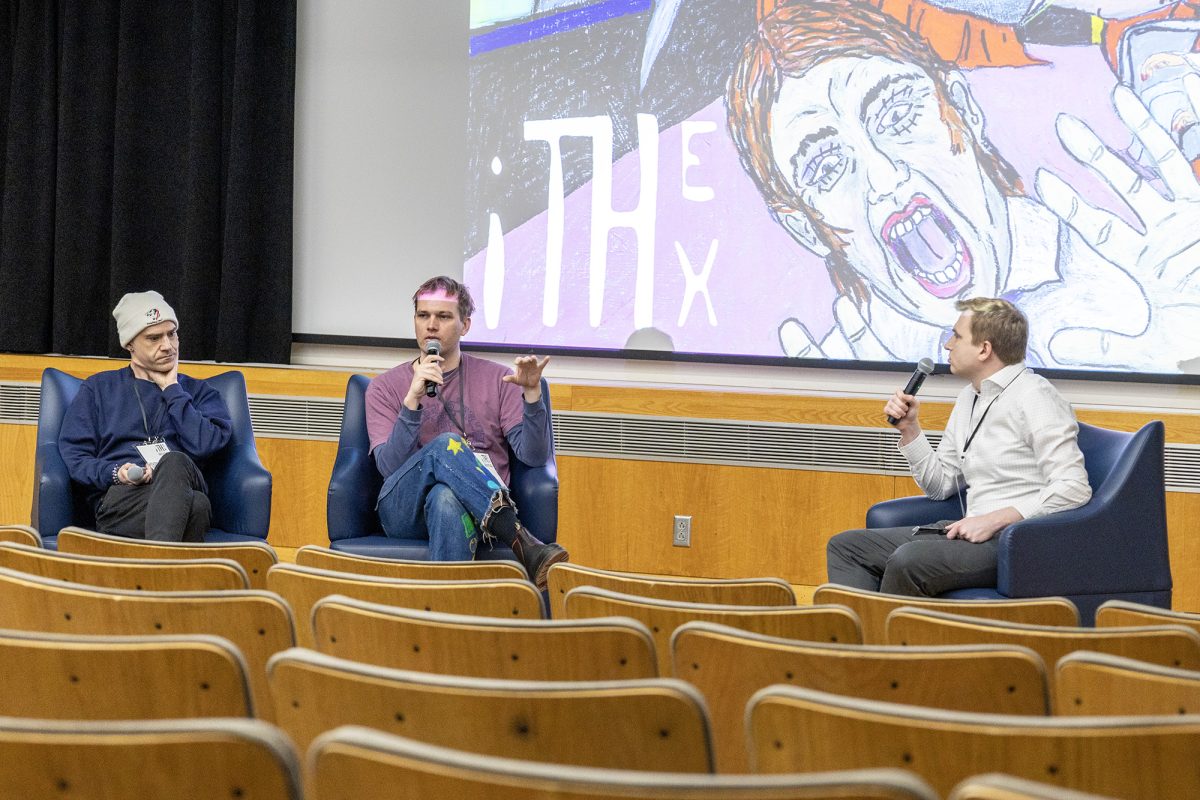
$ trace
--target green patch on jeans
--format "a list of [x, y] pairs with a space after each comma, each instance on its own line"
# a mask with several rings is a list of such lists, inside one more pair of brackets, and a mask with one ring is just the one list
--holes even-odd
[[473, 519], [469, 513], [464, 513], [461, 518], [462, 525], [464, 530], [465, 538], [470, 539], [474, 537], [476, 533], [476, 528]]

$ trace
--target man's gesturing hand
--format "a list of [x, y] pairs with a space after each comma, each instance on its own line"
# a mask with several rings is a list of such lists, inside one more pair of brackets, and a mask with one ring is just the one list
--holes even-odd
[[522, 386], [525, 402], [534, 403], [541, 400], [541, 382], [542, 374], [550, 359], [546, 357], [539, 361], [536, 356], [518, 356], [513, 363], [514, 374], [504, 376], [503, 381]]

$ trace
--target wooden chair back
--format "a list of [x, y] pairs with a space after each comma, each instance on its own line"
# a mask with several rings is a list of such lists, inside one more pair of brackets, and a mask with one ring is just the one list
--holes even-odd
[[65, 527], [60, 531], [57, 541], [58, 552], [105, 557], [155, 559], [197, 559], [226, 558], [240, 563], [247, 574], [250, 589], [266, 589], [266, 572], [279, 561], [275, 550], [264, 541], [251, 541], [228, 543], [153, 542], [100, 533], [75, 527]]
[[0, 525], [0, 541], [20, 543], [35, 547], [43, 547], [43, 542], [38, 531], [31, 526], [19, 524]]
[[57, 552], [15, 543], [0, 542], [0, 566], [38, 576], [101, 587], [142, 591], [210, 591], [249, 588], [247, 574], [241, 565], [229, 559], [201, 559], [185, 561], [166, 559], [147, 559], [100, 557]]
[[227, 718], [104, 722], [0, 719], [0, 796], [7, 798], [105, 800], [120, 798], [244, 798], [248, 800], [302, 800], [300, 768], [295, 750], [278, 728], [257, 720]]
[[56, 633], [118, 635], [207, 634], [222, 637], [233, 643], [245, 658], [255, 707], [261, 717], [270, 713], [271, 706], [267, 698], [265, 666], [270, 655], [295, 645], [291, 611], [280, 596], [261, 590], [239, 590], [212, 592], [141, 592], [90, 587], [30, 575], [0, 568], [0, 628]]
[[297, 643], [303, 647], [314, 647], [311, 620], [312, 607], [325, 596], [341, 595], [380, 604], [448, 613], [523, 619], [543, 619], [542, 595], [526, 580], [415, 580], [378, 577], [325, 570], [291, 564], [279, 564], [269, 570], [267, 578], [268, 589], [284, 597], [292, 607], [297, 619]]
[[380, 605], [337, 595], [318, 600], [313, 609], [312, 620], [316, 649], [330, 655], [386, 667], [444, 674], [524, 680], [614, 680], [658, 677], [654, 640], [645, 626], [631, 619], [534, 620], [457, 615]]
[[267, 669], [278, 723], [303, 751], [318, 734], [345, 724], [362, 725], [445, 746], [468, 744], [478, 753], [562, 764], [682, 772], [712, 772], [712, 757], [706, 709], [698, 692], [691, 685], [668, 678], [607, 682], [508, 681], [395, 670], [337, 658], [297, 647], [273, 657]]
[[969, 778], [957, 785], [946, 800], [1116, 800], [1112, 798], [1020, 778], [1000, 773], [990, 773]]
[[358, 555], [315, 545], [305, 545], [297, 550], [294, 563], [307, 567], [373, 576], [405, 579], [462, 580], [506, 579], [525, 580], [527, 576], [523, 568], [516, 562], [500, 560], [443, 562], [408, 560]]
[[433, 797], [461, 800], [725, 800], [937, 800], [933, 790], [910, 773], [898, 770], [859, 770], [835, 773], [776, 775], [713, 775], [591, 768], [503, 758], [434, 745], [362, 727], [347, 726], [320, 736], [310, 748], [310, 784], [320, 800], [426, 800]]
[[246, 664], [240, 652], [226, 639], [208, 635], [168, 636], [95, 636], [0, 630], [0, 656], [8, 689], [0, 693], [0, 716], [79, 720], [160, 719], [195, 717], [249, 717], [254, 715]]
[[923, 608], [961, 615], [1028, 624], [1075, 627], [1081, 625], [1078, 610], [1070, 600], [1059, 597], [1001, 600], [958, 600], [946, 598], [923, 598], [874, 592], [836, 584], [823, 584], [814, 591], [813, 604], [839, 604], [851, 608], [860, 618], [863, 628], [863, 640], [865, 644], [887, 644], [886, 623], [888, 615], [894, 610], [901, 607]]
[[1088, 717], [1043, 717], [970, 713], [881, 702], [786, 686], [774, 686], [757, 693], [746, 710], [754, 770], [767, 773], [895, 766], [913, 770], [943, 796], [964, 779], [982, 773], [999, 772], [1129, 800], [1200, 797], [1200, 770], [1180, 767], [1200, 761], [1200, 716]]
[[671, 663], [670, 640], [676, 628], [687, 622], [706, 621], [782, 638], [853, 644], [862, 643], [859, 622], [853, 612], [841, 606], [736, 606], [679, 602], [632, 596], [588, 586], [572, 589], [565, 597], [564, 612], [566, 619], [624, 616], [637, 620], [649, 628], [655, 640], [659, 663], [664, 666]]
[[1182, 670], [1133, 659], [1085, 651], [1078, 651], [1062, 657], [1056, 666], [1055, 693], [1055, 709], [1061, 715], [1200, 714], [1200, 671]]
[[[1200, 669], [1200, 634], [1184, 626], [1168, 625], [1108, 628], [1037, 626], [966, 617], [923, 609], [901, 608], [891, 613], [887, 625], [889, 643], [899, 645], [995, 644], [1025, 646], [1038, 653], [1047, 665], [1057, 664], [1060, 658], [1075, 650], [1091, 650], [1186, 669]], [[1054, 693], [1054, 675], [1051, 671], [1048, 676], [1052, 697]]]
[[1040, 657], [1026, 648], [966, 645], [950, 647], [898, 647], [863, 645], [838, 645], [780, 639], [704, 622], [693, 622], [676, 629], [672, 642], [674, 675], [696, 685], [709, 704], [717, 763], [719, 772], [749, 772], [745, 735], [745, 707], [755, 692], [774, 684], [788, 684], [840, 694], [896, 702], [982, 712], [1043, 715], [1048, 713], [1046, 670]]
[[1200, 633], [1200, 614], [1173, 610], [1119, 600], [1110, 600], [1102, 604], [1097, 610], [1095, 617], [1095, 627], [1121, 627], [1168, 624], [1186, 626]]
[[561, 618], [566, 594], [573, 589], [583, 586], [591, 586], [629, 595], [673, 601], [727, 605], [771, 606], [796, 605], [796, 598], [791, 585], [779, 578], [723, 579], [704, 579], [648, 575], [610, 571], [564, 562], [551, 566], [547, 579], [552, 618]]

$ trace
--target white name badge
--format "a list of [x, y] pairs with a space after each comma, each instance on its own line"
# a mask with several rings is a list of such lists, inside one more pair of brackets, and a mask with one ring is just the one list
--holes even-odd
[[480, 465], [484, 467], [493, 477], [495, 481], [503, 487], [505, 482], [500, 478], [489, 455], [481, 452], [476, 452], [475, 456]]
[[156, 466], [163, 456], [170, 451], [168, 446], [163, 442], [149, 443], [151, 444], [138, 445], [136, 448], [143, 459], [148, 466], [152, 467]]

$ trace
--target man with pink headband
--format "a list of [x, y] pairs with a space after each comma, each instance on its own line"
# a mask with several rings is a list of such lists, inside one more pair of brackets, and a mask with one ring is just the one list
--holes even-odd
[[540, 543], [520, 522], [508, 491], [509, 450], [526, 465], [543, 466], [550, 457], [550, 416], [542, 397], [541, 376], [549, 360], [524, 355], [515, 359], [513, 369], [460, 352], [460, 339], [470, 328], [474, 304], [466, 285], [443, 275], [424, 282], [413, 295], [415, 336], [424, 353], [373, 379], [365, 394], [366, 418], [372, 456], [385, 480], [376, 506], [387, 536], [429, 539], [431, 561], [472, 560], [481, 531], [485, 541], [495, 537], [511, 547], [538, 588], [545, 589], [548, 567], [569, 557], [561, 545]]

